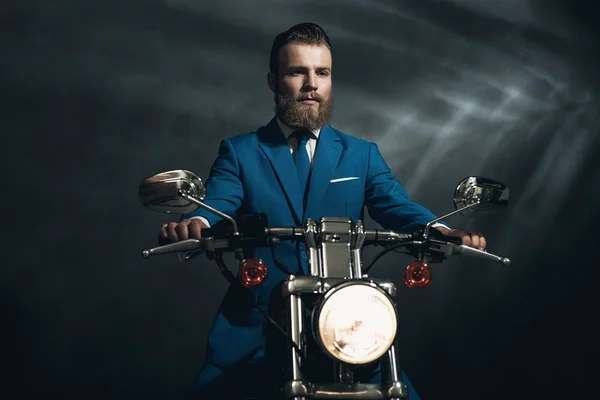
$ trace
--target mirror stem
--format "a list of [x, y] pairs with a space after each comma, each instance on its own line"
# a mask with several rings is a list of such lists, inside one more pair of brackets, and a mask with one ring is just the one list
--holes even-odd
[[231, 223], [233, 228], [233, 235], [239, 235], [237, 224], [235, 220], [231, 217], [214, 208], [207, 205], [201, 201], [190, 195], [185, 191], [180, 189], [178, 192], [178, 195], [192, 202], [214, 214], [215, 214], [225, 219]]
[[454, 215], [476, 206], [480, 204], [479, 200], [476, 202], [456, 210], [443, 216], [437, 218], [427, 223], [424, 232], [424, 238], [426, 239], [430, 230], [432, 225], [435, 223]]

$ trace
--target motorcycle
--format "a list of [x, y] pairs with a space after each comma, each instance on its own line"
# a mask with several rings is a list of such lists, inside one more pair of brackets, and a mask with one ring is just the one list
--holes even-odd
[[[510, 265], [510, 259], [459, 244], [461, 239], [444, 236], [431, 226], [456, 214], [485, 214], [503, 209], [508, 205], [509, 190], [503, 183], [474, 175], [463, 180], [456, 187], [454, 197], [455, 211], [403, 232], [380, 229], [366, 229], [362, 222], [338, 217], [323, 217], [315, 221], [307, 219], [303, 226], [270, 226], [264, 214], [233, 218], [204, 203], [205, 193], [203, 182], [198, 176], [187, 170], [174, 170], [148, 177], [140, 183], [139, 192], [141, 203], [150, 210], [169, 213], [186, 214], [201, 207], [221, 217], [222, 221], [210, 228], [203, 229], [202, 239], [187, 239], [142, 251], [143, 258], [161, 254], [178, 253], [182, 260], [189, 260], [205, 252], [216, 262], [225, 278], [233, 285], [240, 285], [248, 289], [260, 287], [268, 278], [269, 267], [260, 259], [246, 257], [248, 250], [260, 246], [275, 246], [282, 241], [304, 241], [308, 250], [309, 270], [307, 275], [291, 274], [274, 290], [266, 310], [254, 305], [263, 313], [265, 322], [266, 361], [272, 370], [277, 393], [280, 398], [299, 400], [314, 399], [378, 399], [407, 400], [407, 385], [402, 380], [398, 352], [397, 331], [398, 317], [394, 298], [397, 290], [392, 280], [368, 276], [368, 272], [383, 255], [403, 249], [415, 259], [405, 267], [403, 278], [408, 288], [424, 288], [432, 282], [431, 264], [457, 254]], [[364, 370], [371, 371], [376, 364], [381, 367], [382, 383], [364, 383]], [[383, 248], [365, 267], [362, 257], [363, 247], [377, 244]], [[226, 266], [222, 256], [232, 252], [239, 263], [236, 277]]]

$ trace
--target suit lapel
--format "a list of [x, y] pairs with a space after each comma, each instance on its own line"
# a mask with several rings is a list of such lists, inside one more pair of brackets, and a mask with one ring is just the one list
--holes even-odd
[[301, 224], [303, 213], [303, 207], [300, 188], [295, 166], [287, 141], [278, 126], [274, 117], [265, 128], [258, 132], [259, 136], [259, 146], [268, 159], [291, 208], [297, 224]]
[[333, 175], [342, 151], [342, 146], [339, 138], [333, 129], [328, 125], [323, 127], [320, 133], [317, 147], [314, 158], [307, 198], [307, 202], [304, 214], [304, 218], [316, 214], [320, 206], [326, 190]]

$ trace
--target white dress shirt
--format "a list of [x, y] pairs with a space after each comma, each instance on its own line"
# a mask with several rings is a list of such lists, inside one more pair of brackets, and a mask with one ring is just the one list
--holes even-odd
[[[293, 156], [297, 149], [297, 137], [292, 134], [298, 129], [293, 127], [292, 127], [284, 123], [277, 117], [277, 123], [280, 129], [283, 133], [287, 141], [291, 152]], [[309, 138], [306, 144], [306, 148], [311, 165], [312, 163], [316, 147], [320, 132], [320, 129], [310, 131], [316, 136]]]

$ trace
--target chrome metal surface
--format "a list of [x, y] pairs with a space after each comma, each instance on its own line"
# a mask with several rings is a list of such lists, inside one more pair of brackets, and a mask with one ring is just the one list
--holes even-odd
[[200, 249], [205, 241], [197, 239], [188, 239], [185, 240], [169, 244], [145, 250], [142, 251], [142, 257], [145, 258], [155, 255], [167, 254], [179, 252], [189, 252]]
[[366, 237], [365, 231], [361, 220], [354, 223], [353, 236], [353, 240], [351, 245], [352, 253], [352, 267], [353, 277], [359, 278], [363, 276], [362, 271], [363, 262], [362, 261], [362, 248], [364, 244]]
[[474, 212], [481, 213], [488, 213], [500, 211], [507, 207], [509, 198], [509, 189], [503, 184], [497, 181], [482, 177], [473, 176], [463, 179], [458, 185], [454, 194], [454, 203], [456, 208], [460, 209], [472, 204], [477, 204], [475, 208], [464, 209], [461, 213], [470, 213]]
[[401, 382], [395, 382], [387, 384], [364, 384], [356, 383], [348, 384], [342, 383], [324, 384], [305, 382], [294, 380], [286, 383], [284, 387], [284, 394], [286, 398], [303, 397], [314, 399], [335, 399], [372, 400], [407, 399], [407, 391], [406, 386]]
[[396, 342], [390, 348], [387, 353], [385, 360], [385, 365], [386, 373], [387, 377], [384, 377], [384, 381], [391, 382], [401, 382], [400, 366], [398, 354], [396, 350]]
[[279, 238], [302, 240], [305, 236], [305, 229], [302, 227], [292, 227], [274, 226], [266, 228], [266, 234], [271, 236]]
[[301, 380], [293, 380], [285, 383], [284, 388], [284, 397], [289, 399], [290, 398], [304, 397], [308, 396], [311, 391], [311, 383], [305, 383]]
[[235, 235], [239, 235], [237, 224], [235, 220], [230, 216], [210, 206], [195, 198], [188, 193], [187, 193], [180, 189], [179, 195], [185, 199], [195, 204], [199, 207], [203, 208], [214, 214], [219, 216], [224, 219], [228, 221], [232, 224], [233, 234]]
[[425, 227], [424, 232], [424, 238], [427, 238], [431, 228], [433, 224], [448, 218], [449, 217], [459, 213], [463, 213], [467, 210], [473, 208], [474, 208], [479, 205], [478, 201], [473, 203], [465, 206], [464, 207], [444, 215], [428, 222]]
[[142, 257], [146, 258], [154, 255], [158, 255], [176, 253], [181, 253], [185, 255], [182, 259], [185, 260], [192, 258], [198, 255], [198, 251], [202, 250], [210, 252], [219, 249], [224, 249], [230, 246], [229, 241], [230, 240], [224, 239], [202, 238], [204, 239], [189, 239], [145, 250], [142, 253]]
[[320, 255], [321, 271], [320, 276], [327, 277], [339, 277], [354, 278], [350, 245], [352, 238], [352, 222], [349, 218], [337, 217], [322, 217], [317, 222], [317, 246], [320, 251]]
[[[299, 348], [302, 344], [301, 338], [302, 328], [302, 304], [300, 296], [294, 295], [290, 295], [287, 300], [288, 302], [291, 339]], [[292, 375], [292, 380], [302, 380], [303, 378], [301, 368], [301, 356], [294, 346], [289, 345], [289, 351], [291, 351]]]
[[316, 239], [317, 235], [317, 226], [315, 222], [309, 219], [305, 223], [305, 242], [307, 245], [309, 268], [309, 274], [312, 276], [322, 276], [322, 271], [321, 262], [318, 251]]
[[379, 243], [387, 242], [392, 243], [400, 242], [401, 241], [409, 240], [414, 236], [410, 233], [401, 233], [401, 232], [367, 229], [365, 232], [365, 240], [371, 242], [375, 241]]
[[510, 259], [502, 257], [483, 251], [467, 246], [462, 245], [458, 246], [454, 246], [453, 255], [466, 255], [472, 257], [479, 258], [485, 260], [498, 262], [506, 266], [510, 264]]
[[301, 354], [299, 356], [302, 364], [302, 355], [304, 352], [304, 334], [305, 336], [304, 327], [304, 311], [303, 300], [301, 296], [296, 296], [297, 302], [297, 307], [298, 312], [297, 323], [298, 336], [296, 341], [297, 345], [300, 350]]
[[305, 293], [323, 294], [327, 292], [332, 288], [343, 283], [354, 282], [362, 282], [375, 284], [390, 296], [395, 298], [397, 289], [394, 283], [390, 279], [374, 278], [370, 278], [349, 280], [344, 278], [325, 278], [309, 276], [295, 276], [291, 275], [284, 283], [282, 290], [284, 296], [299, 295]]
[[186, 214], [194, 211], [198, 208], [197, 204], [181, 197], [178, 192], [183, 191], [198, 199], [203, 200], [205, 196], [205, 190], [203, 182], [198, 176], [191, 172], [186, 170], [173, 170], [154, 175], [146, 178], [139, 184], [139, 197], [143, 206], [151, 210], [161, 212]]

